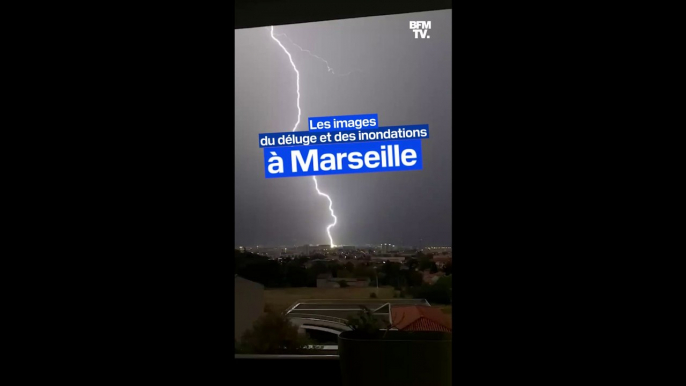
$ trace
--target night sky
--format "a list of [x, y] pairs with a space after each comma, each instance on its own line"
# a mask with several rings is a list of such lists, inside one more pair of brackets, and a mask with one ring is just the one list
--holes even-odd
[[[451, 229], [452, 190], [451, 171], [452, 111], [451, 74], [452, 58], [451, 45], [452, 11], [438, 11], [300, 24], [274, 27], [274, 33], [287, 35], [277, 37], [290, 53], [300, 73], [301, 119], [297, 131], [306, 131], [309, 117], [378, 113], [380, 126], [429, 124], [430, 138], [422, 140], [424, 169], [420, 171], [370, 173], [326, 176], [318, 176], [319, 189], [331, 197], [338, 222], [331, 230], [335, 245], [391, 244], [452, 246]], [[235, 187], [235, 243], [244, 246], [267, 245], [329, 244], [326, 228], [332, 221], [327, 198], [317, 194], [312, 177], [265, 179], [263, 151], [258, 145], [258, 133], [291, 131], [297, 119], [296, 94], [296, 75], [285, 52], [271, 37], [269, 27], [235, 30]], [[430, 39], [416, 39], [409, 27], [409, 20], [431, 21]], [[339, 77], [328, 71], [325, 63], [296, 47], [293, 43], [328, 61], [335, 74], [350, 74]]]

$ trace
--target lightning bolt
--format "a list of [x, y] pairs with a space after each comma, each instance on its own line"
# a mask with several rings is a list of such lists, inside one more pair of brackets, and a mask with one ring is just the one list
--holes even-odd
[[279, 34], [273, 34], [273, 36], [283, 36], [291, 42], [295, 46], [302, 51], [307, 53], [313, 57], [314, 57], [325, 63], [327, 67], [327, 71], [337, 76], [345, 76], [349, 75], [354, 72], [363, 72], [360, 70], [353, 70], [343, 74], [336, 74], [333, 68], [329, 64], [327, 60], [313, 53], [309, 50], [303, 48], [297, 44], [284, 33]]
[[[299, 83], [300, 75], [293, 61], [290, 53], [274, 35], [274, 28], [275, 27], [271, 26], [271, 36], [273, 40], [275, 40], [288, 56], [290, 62], [292, 66], [296, 73], [296, 85], [297, 99], [296, 104], [298, 111], [298, 116], [297, 121], [292, 131], [295, 131], [300, 122], [301, 111], [300, 104], [300, 92]], [[315, 188], [318, 194], [325, 197], [329, 200], [329, 209], [333, 218], [334, 218], [334, 222], [327, 226], [327, 233], [329, 237], [331, 247], [335, 246], [333, 239], [331, 235], [330, 230], [337, 222], [337, 218], [334, 213], [333, 208], [333, 203], [331, 199], [328, 195], [324, 193], [319, 190], [317, 181], [316, 176], [312, 176], [315, 184]], [[328, 62], [327, 65], [328, 68]]]

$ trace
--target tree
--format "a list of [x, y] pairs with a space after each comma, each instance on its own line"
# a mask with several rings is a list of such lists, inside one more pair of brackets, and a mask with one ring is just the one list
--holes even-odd
[[444, 266], [443, 270], [446, 275], [451, 275], [452, 273], [452, 264], [453, 263], [449, 262]]
[[385, 275], [379, 277], [381, 285], [391, 285], [396, 286], [399, 284], [400, 270], [401, 264], [397, 263], [387, 263], [382, 265], [381, 272]]
[[423, 282], [423, 275], [419, 272], [413, 270], [411, 271], [405, 271], [406, 273], [405, 281], [408, 288], [409, 287], [421, 286]]
[[317, 274], [310, 268], [311, 269], [307, 269], [307, 287], [317, 287]]
[[423, 256], [419, 261], [419, 269], [422, 271], [426, 270], [431, 268], [432, 260], [432, 259], [427, 256]]
[[450, 294], [444, 289], [440, 287], [435, 285], [424, 284], [421, 286], [412, 288], [412, 294], [414, 298], [425, 299], [429, 302], [433, 304], [450, 304]]
[[361, 311], [358, 312], [357, 315], [351, 316], [345, 324], [353, 331], [357, 334], [360, 334], [368, 336], [377, 336], [380, 334], [380, 330], [384, 327], [381, 322], [370, 309], [364, 306], [361, 306]]
[[298, 354], [307, 353], [308, 347], [311, 343], [307, 338], [298, 334], [298, 328], [294, 325], [283, 315], [270, 310], [257, 319], [251, 328], [244, 333], [239, 344], [237, 350], [243, 353], [256, 354]]
[[240, 276], [239, 271], [247, 265], [254, 263], [263, 263], [269, 260], [267, 257], [254, 254], [250, 252], [242, 252], [238, 250], [234, 250], [234, 260], [236, 271]]
[[315, 262], [311, 267], [310, 269], [317, 275], [327, 273], [329, 272], [329, 269], [325, 263], [321, 262]]
[[438, 272], [438, 268], [436, 263], [434, 262], [432, 262], [430, 268], [430, 273], [432, 273], [433, 274]]
[[359, 265], [354, 268], [353, 273], [354, 277], [364, 278], [366, 277], [372, 279], [375, 277], [374, 270], [371, 268], [364, 265]]
[[281, 264], [276, 261], [259, 258], [253, 259], [248, 257], [245, 264], [241, 267], [237, 268], [236, 274], [249, 280], [257, 282], [267, 287], [279, 287], [283, 285], [284, 277]]
[[338, 262], [334, 261], [330, 261], [329, 263], [328, 261], [327, 267], [333, 278], [337, 278], [338, 276], [338, 271], [340, 268]]
[[355, 267], [353, 263], [352, 262], [348, 262], [344, 265], [346, 270], [350, 272], [353, 272]]
[[340, 278], [352, 278], [354, 277], [354, 273], [351, 271], [346, 270], [348, 269], [342, 269], [337, 272], [337, 277]]
[[419, 260], [415, 259], [416, 258], [412, 258], [408, 260], [407, 260], [406, 264], [409, 269], [409, 270], [413, 271], [417, 268], [419, 267]]
[[286, 284], [291, 287], [304, 287], [308, 285], [308, 274], [307, 269], [301, 266], [296, 262], [292, 262], [287, 264], [285, 268], [285, 274]]
[[414, 298], [425, 299], [431, 303], [442, 304], [452, 304], [452, 276], [446, 276], [438, 279], [436, 283], [432, 285], [428, 284], [424, 284], [418, 287], [413, 287], [411, 292]]

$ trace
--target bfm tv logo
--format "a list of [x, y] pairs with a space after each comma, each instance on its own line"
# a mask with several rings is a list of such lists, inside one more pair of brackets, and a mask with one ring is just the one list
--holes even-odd
[[429, 29], [431, 29], [431, 21], [409, 21], [409, 28], [413, 31], [415, 35], [415, 39], [419, 38], [420, 35], [422, 39], [426, 38], [427, 39], [431, 37], [427, 34]]

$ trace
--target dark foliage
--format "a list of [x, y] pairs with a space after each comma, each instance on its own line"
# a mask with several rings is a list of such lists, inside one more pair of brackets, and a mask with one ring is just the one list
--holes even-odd
[[407, 287], [412, 287], [421, 286], [423, 283], [423, 276], [420, 272], [414, 271], [406, 271], [405, 276], [405, 280]]
[[298, 328], [292, 324], [284, 315], [271, 311], [266, 313], [257, 320], [249, 330], [244, 333], [239, 344], [236, 345], [236, 352], [248, 354], [306, 354], [309, 350], [307, 346], [313, 343], [306, 337], [298, 334]]
[[346, 325], [351, 328], [355, 335], [362, 337], [368, 337], [370, 338], [383, 336], [381, 330], [384, 327], [378, 318], [373, 313], [371, 310], [364, 306], [360, 306], [361, 309], [356, 316], [350, 317]]
[[449, 262], [443, 267], [443, 272], [447, 275], [452, 275], [452, 264], [453, 263]]
[[330, 273], [330, 268], [326, 263], [318, 262], [314, 264], [309, 268], [305, 266], [309, 259], [308, 257], [287, 258], [280, 261], [270, 260], [266, 257], [248, 252], [241, 252], [236, 250], [234, 254], [235, 266], [235, 273], [244, 278], [264, 285], [269, 288], [288, 287], [316, 287], [316, 275]]
[[407, 259], [406, 264], [407, 266], [410, 271], [414, 271], [415, 269], [419, 267], [419, 260], [414, 258], [412, 258], [408, 260]]
[[425, 269], [430, 269], [433, 262], [432, 260], [432, 256], [430, 254], [419, 259], [419, 269], [422, 271], [427, 270]]
[[[321, 274], [330, 274], [335, 278], [369, 278], [371, 287], [376, 285], [377, 275], [380, 286], [392, 286], [397, 290], [405, 289], [416, 298], [426, 294], [437, 302], [445, 304], [446, 296], [437, 294], [447, 292], [436, 289], [429, 289], [423, 282], [422, 273], [415, 270], [423, 265], [434, 271], [436, 264], [425, 255], [419, 259], [409, 259], [405, 267], [398, 263], [390, 262], [380, 265], [376, 269], [366, 264], [354, 264], [348, 261], [343, 267], [336, 262], [316, 262], [307, 267], [311, 258], [305, 257], [286, 258], [279, 261], [271, 260], [264, 256], [236, 250], [234, 254], [236, 273], [240, 276], [252, 281], [258, 282], [270, 288], [287, 287], [317, 287], [317, 276]], [[447, 274], [452, 273], [452, 267], [450, 263], [443, 269]], [[340, 285], [344, 287], [348, 283]]]
[[379, 281], [380, 285], [389, 285], [398, 286], [400, 285], [401, 269], [401, 264], [389, 262], [390, 263], [383, 264], [380, 270], [380, 272], [384, 274], [379, 276]]
[[411, 293], [414, 298], [426, 299], [429, 303], [446, 304], [452, 304], [452, 276], [447, 276], [445, 277], [441, 277], [434, 285], [424, 284], [420, 286], [411, 288]]

